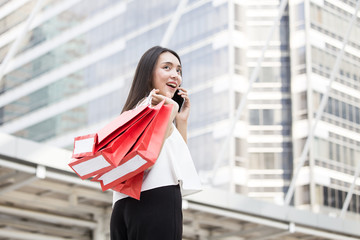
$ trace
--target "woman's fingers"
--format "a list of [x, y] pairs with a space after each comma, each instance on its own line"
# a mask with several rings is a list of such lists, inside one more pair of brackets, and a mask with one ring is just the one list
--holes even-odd
[[157, 89], [153, 89], [150, 94], [151, 96], [151, 105], [154, 106], [156, 105], [163, 100], [162, 96], [158, 94], [156, 94], [160, 91]]
[[178, 92], [181, 92], [188, 93], [188, 89], [187, 91], [186, 89], [182, 87], [178, 87], [178, 90], [181, 90]]
[[[165, 104], [169, 104], [176, 105], [176, 112], [179, 107], [178, 103], [174, 101], [171, 97], [167, 97], [160, 94], [158, 93], [160, 92], [159, 89], [153, 89], [150, 94], [151, 94], [152, 98], [151, 101], [151, 105], [154, 106], [158, 104], [162, 101], [165, 100]], [[179, 90], [181, 90], [177, 93], [175, 94], [179, 94], [185, 100], [184, 103], [184, 107], [189, 109], [190, 105], [187, 90], [183, 88], [179, 87]]]
[[190, 106], [190, 100], [188, 96], [188, 91], [184, 88], [180, 87], [177, 89], [181, 90], [177, 93], [183, 98], [184, 98], [185, 102], [184, 100], [184, 106], [185, 104], [187, 108], [188, 107]]
[[184, 98], [188, 96], [188, 91], [185, 89], [181, 87], [177, 88], [181, 91], [178, 91], [178, 94], [183, 97], [184, 97]]
[[151, 105], [155, 106], [156, 105], [162, 101], [165, 100], [165, 104], [173, 104], [175, 103], [172, 99], [167, 97], [157, 93], [159, 93], [159, 90], [157, 89], [153, 89], [155, 90], [152, 90], [151, 94], [152, 98]]

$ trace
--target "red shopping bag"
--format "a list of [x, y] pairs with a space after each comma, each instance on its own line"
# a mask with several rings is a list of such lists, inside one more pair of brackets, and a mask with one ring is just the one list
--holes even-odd
[[119, 116], [99, 131], [97, 133], [98, 138], [97, 139], [97, 143], [95, 147], [95, 152], [102, 148], [119, 135], [124, 132], [124, 131], [146, 115], [154, 109], [148, 106], [150, 105], [146, 105], [144, 106], [140, 106], [132, 110], [129, 110], [124, 112]]
[[[139, 137], [146, 127], [156, 115], [163, 103], [162, 101], [156, 108], [150, 109], [149, 113], [139, 119], [131, 126], [118, 136], [105, 147], [95, 153], [92, 153], [89, 148], [87, 152], [83, 151], [80, 155], [88, 155], [84, 157], [73, 158], [73, 160], [68, 164], [81, 179], [86, 179], [117, 167], [120, 161], [131, 148]], [[77, 142], [91, 140], [92, 143], [94, 141], [91, 139], [96, 139], [97, 135], [95, 133], [90, 135], [83, 136], [76, 138], [81, 140]], [[83, 146], [82, 149], [86, 149]], [[90, 143], [87, 144], [90, 146]], [[78, 146], [80, 145], [78, 142]]]
[[[148, 106], [141, 106], [136, 109], [124, 112], [118, 117], [95, 134], [85, 135], [86, 136], [75, 137], [74, 146], [73, 158], [69, 165], [73, 170], [82, 180], [96, 175], [117, 167], [120, 158], [109, 157], [113, 151], [107, 151], [106, 147], [104, 147], [99, 151], [102, 146], [108, 144], [110, 148], [109, 142], [110, 143], [115, 140], [111, 138], [115, 138], [128, 139], [123, 144], [126, 154], [135, 142], [138, 137], [133, 134], [129, 137], [129, 134], [121, 135], [124, 133], [135, 124], [134, 129], [136, 129], [136, 134], [140, 135], [146, 126], [142, 126], [148, 124], [158, 111], [159, 110], [151, 108]], [[106, 150], [106, 154], [102, 155], [102, 150]], [[101, 143], [99, 143], [99, 135]], [[130, 131], [126, 133], [132, 132]]]
[[140, 200], [141, 190], [143, 180], [144, 172], [141, 172], [133, 177], [117, 185], [113, 188], [112, 189], [119, 192], [127, 195], [135, 199]]
[[159, 113], [156, 116], [151, 122], [138, 140], [130, 151], [121, 161], [119, 166], [102, 174], [99, 174], [91, 180], [100, 182], [103, 191], [107, 190], [142, 172], [155, 164], [161, 149], [172, 108], [172, 105], [163, 105], [160, 109]]
[[[149, 108], [149, 110], [147, 114], [139, 119], [122, 133], [118, 136], [105, 147], [95, 153], [91, 156], [82, 157], [78, 158], [74, 158], [69, 165], [76, 173], [81, 179], [86, 179], [113, 169], [117, 167], [123, 158], [129, 151], [134, 145], [143, 132], [152, 120], [158, 113], [165, 101], [163, 101], [153, 108]], [[91, 137], [94, 135], [86, 135]], [[85, 136], [80, 138], [85, 138]]]
[[163, 105], [164, 100], [157, 105], [147, 114], [136, 122], [123, 133], [107, 145], [101, 152], [104, 158], [111, 162], [113, 166], [117, 167], [121, 161], [129, 151], [133, 147], [137, 140], [145, 130], [152, 120], [156, 116]]
[[101, 174], [114, 168], [114, 167], [110, 161], [102, 156], [101, 152], [99, 152], [92, 156], [83, 157], [79, 158], [73, 158], [71, 162], [68, 164], [79, 177], [83, 180], [96, 175]]
[[77, 158], [91, 156], [110, 142], [116, 137], [122, 133], [128, 128], [130, 127], [140, 119], [148, 114], [152, 109], [148, 106], [140, 106], [138, 108], [124, 112], [100, 130], [95, 134], [93, 134], [77, 137], [74, 140], [74, 148], [72, 157]]
[[94, 155], [95, 151], [95, 145], [97, 141], [97, 134], [88, 134], [90, 135], [80, 136], [75, 138], [74, 141], [73, 155], [72, 156], [73, 158], [77, 158], [81, 157], [90, 156]]

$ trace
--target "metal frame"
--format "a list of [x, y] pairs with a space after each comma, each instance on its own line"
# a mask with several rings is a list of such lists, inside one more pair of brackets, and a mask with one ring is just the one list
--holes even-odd
[[[200, 193], [187, 197], [189, 209], [195, 209], [204, 212], [208, 212], [216, 215], [229, 217], [233, 219], [236, 219], [253, 223], [263, 227], [268, 227], [272, 229], [272, 234], [268, 232], [262, 236], [257, 236], [261, 239], [279, 239], [278, 236], [290, 235], [296, 239], [296, 234], [309, 234], [309, 239], [332, 239], [336, 240], [343, 239], [358, 239], [360, 236], [356, 221], [331, 217], [326, 215], [312, 212], [308, 210], [299, 210], [294, 207], [278, 205], [240, 195], [213, 189], [207, 189]], [[249, 231], [253, 234], [259, 230], [255, 231]], [[258, 239], [254, 237], [246, 239]], [[242, 234], [240, 230], [238, 234]]]
[[[74, 238], [78, 240], [93, 240], [109, 239], [109, 223], [112, 205], [112, 195], [111, 191], [101, 192], [100, 187], [97, 183], [89, 181], [83, 181], [68, 168], [61, 168], [52, 162], [62, 161], [62, 165], [66, 163], [65, 155], [70, 159], [71, 152], [67, 151], [62, 154], [63, 150], [28, 141], [22, 141], [18, 138], [4, 134], [0, 134], [0, 176], [1, 182], [0, 193], [0, 239], [47, 239], [62, 240]], [[358, 222], [347, 219], [341, 219], [297, 209], [290, 206], [283, 206], [215, 189], [206, 189], [199, 193], [185, 197], [183, 202], [184, 224], [184, 239], [230, 239], [237, 240], [284, 239], [301, 240], [305, 238], [311, 240], [339, 239], [348, 240], [354, 240], [360, 237], [358, 230]], [[42, 153], [33, 157], [28, 154], [20, 154], [28, 151], [29, 148], [34, 153]], [[12, 149], [7, 148], [7, 143], [13, 145], [14, 141], [19, 143]], [[27, 182], [26, 179], [35, 179]]]

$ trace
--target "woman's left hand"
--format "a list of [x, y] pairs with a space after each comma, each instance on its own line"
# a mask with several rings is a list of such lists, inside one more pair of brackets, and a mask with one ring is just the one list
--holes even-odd
[[184, 97], [184, 102], [179, 113], [176, 115], [175, 119], [177, 123], [182, 122], [187, 122], [188, 118], [189, 118], [190, 110], [190, 100], [188, 96], [188, 91], [185, 89], [181, 87], [177, 88], [180, 90], [178, 93], [183, 99]]

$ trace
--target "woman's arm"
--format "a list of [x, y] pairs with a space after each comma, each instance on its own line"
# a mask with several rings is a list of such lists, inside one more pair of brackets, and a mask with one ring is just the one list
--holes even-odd
[[175, 116], [176, 126], [178, 130], [182, 136], [185, 142], [187, 143], [187, 134], [188, 120], [190, 112], [190, 99], [189, 99], [187, 90], [181, 87], [179, 87], [179, 95], [185, 99], [183, 100], [185, 100], [181, 109], [179, 113]]
[[176, 120], [176, 127], [182, 136], [185, 142], [187, 143], [187, 121], [180, 121]]
[[152, 103], [151, 103], [153, 106], [156, 105], [162, 101], [165, 100], [165, 104], [168, 104], [173, 105], [170, 117], [167, 124], [167, 127], [164, 140], [172, 133], [172, 123], [178, 113], [179, 106], [178, 105], [175, 101], [170, 98], [164, 96], [159, 94], [158, 95], [159, 91], [158, 89], [154, 89], [151, 93], [152, 99]]

